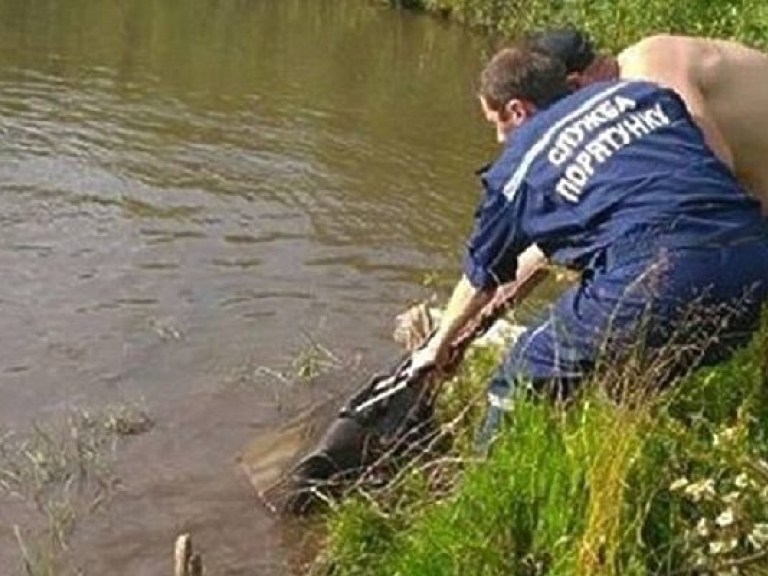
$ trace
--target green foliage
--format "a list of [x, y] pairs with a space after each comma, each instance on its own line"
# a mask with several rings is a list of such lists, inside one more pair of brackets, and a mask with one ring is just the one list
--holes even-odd
[[326, 546], [330, 554], [326, 562], [343, 571], [345, 575], [352, 576], [382, 573], [383, 567], [381, 561], [395, 552], [395, 533], [400, 523], [383, 514], [378, 506], [371, 504], [360, 498], [350, 498], [331, 517], [329, 523], [329, 538]]
[[506, 37], [513, 37], [526, 30], [536, 27], [550, 26], [569, 22], [585, 28], [604, 46], [611, 49], [619, 49], [647, 35], [663, 32], [689, 34], [737, 39], [751, 45], [765, 46], [768, 41], [768, 4], [762, 0], [690, 0], [683, 2], [651, 0], [641, 5], [634, 1], [616, 0], [420, 0], [421, 8], [448, 14], [472, 26], [477, 26]]
[[436, 460], [416, 463], [386, 489], [358, 487], [357, 494], [329, 516], [329, 532], [323, 560], [313, 567], [317, 573], [340, 575], [364, 574], [439, 575], [459, 574], [586, 575], [763, 574], [768, 572], [768, 411], [764, 374], [768, 347], [768, 318], [753, 344], [719, 367], [700, 371], [653, 400], [633, 405], [616, 405], [597, 384], [566, 410], [550, 403], [521, 398], [487, 459], [480, 461], [472, 456], [470, 438], [480, 414], [476, 397], [496, 358], [493, 351], [476, 351], [456, 379], [447, 386], [440, 408], [441, 419], [450, 423], [452, 448]]
[[[385, 488], [357, 486], [356, 495], [329, 515], [327, 546], [312, 572], [341, 576], [361, 574], [402, 575], [570, 575], [768, 574], [768, 317], [753, 344], [722, 365], [693, 374], [671, 390], [649, 401], [618, 405], [609, 399], [605, 383], [597, 382], [566, 411], [548, 403], [520, 400], [488, 458], [479, 462], [472, 453], [472, 436], [482, 414], [482, 389], [496, 360], [495, 351], [475, 351], [441, 396], [438, 412], [451, 445], [437, 460], [416, 462]], [[616, 51], [652, 33], [679, 33], [734, 39], [759, 47], [768, 47], [768, 4], [763, 0], [660, 2], [652, 0], [641, 5], [623, 0], [419, 0], [419, 6], [508, 38], [533, 28], [572, 23], [589, 31], [602, 47]], [[618, 388], [633, 389], [633, 375], [625, 372]], [[406, 2], [389, 2], [404, 8]]]

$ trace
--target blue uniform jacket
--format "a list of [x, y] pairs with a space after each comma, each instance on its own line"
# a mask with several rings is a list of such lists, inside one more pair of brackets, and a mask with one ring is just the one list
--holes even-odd
[[643, 237], [662, 247], [677, 248], [726, 244], [736, 241], [751, 229], [764, 229], [757, 203], [743, 192], [725, 165], [711, 152], [679, 96], [650, 82], [618, 82], [598, 83], [569, 96], [533, 116], [515, 131], [499, 158], [481, 176], [484, 194], [476, 213], [474, 229], [468, 241], [463, 271], [475, 288], [487, 288], [514, 279], [518, 254], [535, 242], [554, 263], [584, 269], [610, 247], [629, 238]]

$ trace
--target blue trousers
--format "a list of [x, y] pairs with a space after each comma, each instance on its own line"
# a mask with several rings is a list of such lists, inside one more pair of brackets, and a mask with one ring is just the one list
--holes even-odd
[[690, 348], [691, 353], [678, 355], [668, 364], [667, 381], [694, 367], [718, 362], [728, 357], [736, 347], [745, 344], [758, 326], [762, 307], [768, 299], [768, 238], [767, 234], [740, 244], [723, 247], [672, 249], [659, 248], [633, 257], [630, 250], [616, 258], [610, 254], [599, 264], [584, 271], [580, 284], [564, 293], [547, 312], [545, 317], [522, 334], [511, 347], [489, 384], [486, 420], [478, 435], [478, 446], [485, 446], [495, 432], [517, 389], [522, 387], [533, 393], [565, 400], [601, 361], [619, 361], [642, 348], [643, 354], [652, 354], [671, 344], [678, 349]]

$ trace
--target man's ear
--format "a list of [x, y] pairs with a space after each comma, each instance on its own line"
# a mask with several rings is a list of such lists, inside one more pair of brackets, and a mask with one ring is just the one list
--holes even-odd
[[532, 116], [535, 111], [535, 106], [530, 102], [526, 100], [514, 98], [507, 102], [504, 108], [504, 111], [507, 121], [516, 126], [520, 124], [531, 116]]
[[581, 87], [600, 81], [606, 81], [617, 80], [620, 76], [620, 72], [618, 60], [614, 57], [609, 55], [599, 55], [594, 60], [582, 73], [581, 83]]
[[566, 77], [566, 83], [571, 91], [575, 91], [581, 88], [585, 85], [585, 80], [582, 74], [578, 72], [569, 73]]

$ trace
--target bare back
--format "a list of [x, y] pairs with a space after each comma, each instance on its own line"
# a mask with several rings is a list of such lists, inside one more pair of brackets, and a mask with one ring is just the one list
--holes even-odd
[[758, 51], [730, 41], [676, 36], [653, 36], [629, 47], [618, 56], [621, 77], [650, 80], [674, 89], [683, 97], [694, 118], [702, 129], [708, 142], [721, 159], [732, 167], [738, 179], [762, 204], [764, 213], [768, 215], [768, 56]]

